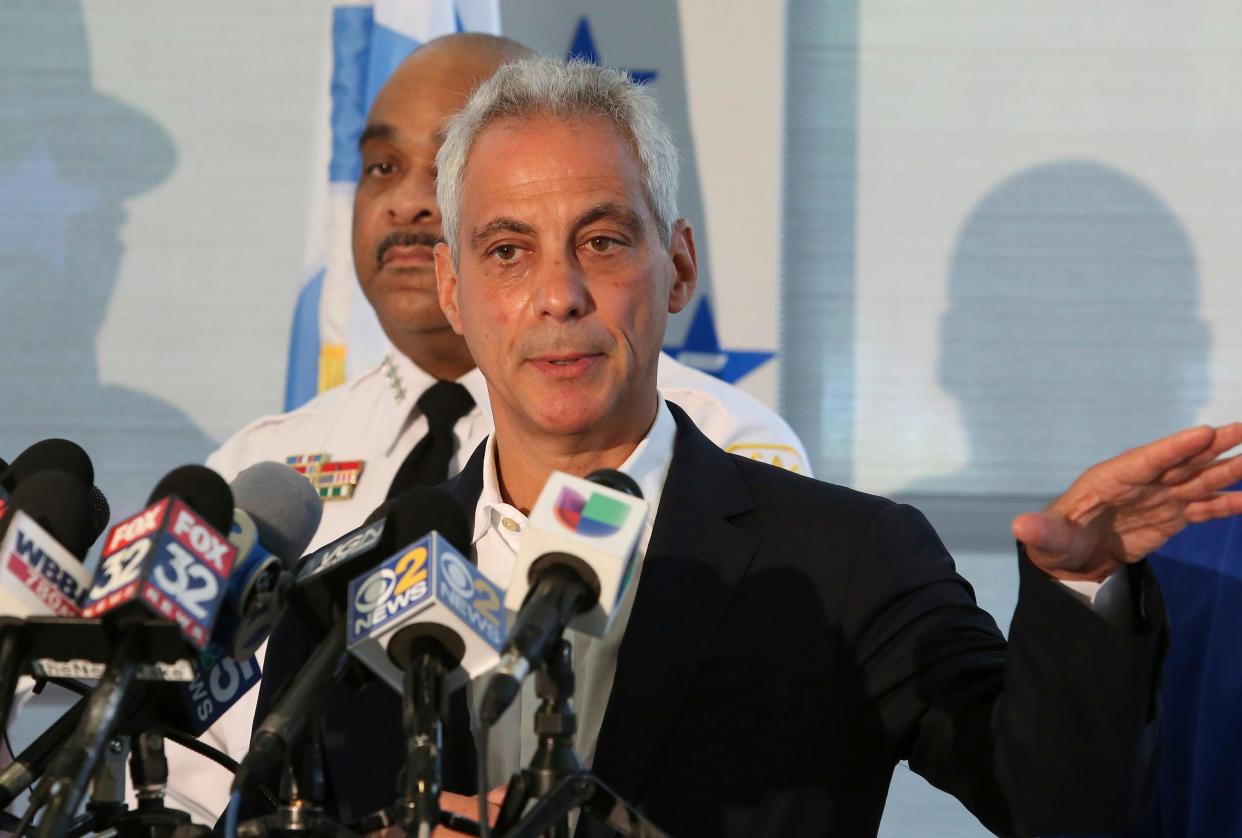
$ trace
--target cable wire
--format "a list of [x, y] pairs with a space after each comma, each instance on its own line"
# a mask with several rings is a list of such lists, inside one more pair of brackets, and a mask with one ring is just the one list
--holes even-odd
[[224, 830], [225, 838], [237, 838], [239, 810], [241, 803], [241, 791], [235, 791], [230, 796], [229, 801], [224, 813]]
[[[166, 739], [179, 745], [216, 763], [231, 773], [236, 774], [239, 763], [223, 752], [189, 735], [160, 723], [154, 723], [151, 728]], [[281, 804], [274, 794], [266, 784], [257, 784], [257, 790], [274, 811], [279, 810]]]

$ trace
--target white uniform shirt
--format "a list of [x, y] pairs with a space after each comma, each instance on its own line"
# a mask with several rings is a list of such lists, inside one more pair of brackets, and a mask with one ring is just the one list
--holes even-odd
[[[406, 357], [394, 352], [373, 370], [289, 413], [262, 418], [243, 428], [209, 457], [206, 463], [230, 482], [242, 468], [263, 460], [285, 461], [286, 457], [322, 453], [336, 460], [363, 460], [363, 468], [352, 498], [325, 500], [323, 519], [308, 552], [361, 525], [374, 508], [384, 501], [391, 481], [405, 456], [426, 433], [426, 420], [414, 404], [435, 380]], [[657, 383], [662, 397], [681, 406], [705, 435], [727, 451], [810, 474], [804, 447], [785, 421], [760, 401], [721, 381], [661, 355]], [[170, 742], [167, 746], [170, 771], [168, 805], [188, 811], [197, 822], [214, 823], [226, 805], [232, 776], [221, 767]], [[457, 472], [493, 427], [484, 378], [476, 369], [459, 379], [475, 399], [476, 407], [453, 427], [457, 445], [449, 470]], [[200, 738], [238, 760], [247, 752], [258, 690], [256, 686], [237, 702]], [[578, 666], [580, 693], [589, 679]], [[483, 572], [506, 587], [509, 575], [496, 576]]]

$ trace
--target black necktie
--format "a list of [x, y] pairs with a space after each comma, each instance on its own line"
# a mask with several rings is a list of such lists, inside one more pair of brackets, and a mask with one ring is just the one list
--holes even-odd
[[453, 454], [454, 440], [453, 429], [457, 421], [471, 410], [475, 403], [468, 390], [458, 382], [436, 381], [417, 401], [417, 405], [427, 418], [429, 427], [427, 433], [414, 447], [398, 469], [387, 495], [390, 499], [415, 486], [434, 486], [449, 478], [448, 467]]
[[[373, 680], [359, 689], [342, 688], [324, 712], [323, 730], [332, 789], [340, 807], [336, 815], [350, 822], [393, 802], [395, 780], [406, 762], [406, 741], [400, 734], [402, 719], [402, 699], [385, 683]], [[428, 420], [428, 431], [400, 465], [387, 494], [390, 499], [415, 486], [434, 486], [446, 480], [454, 445], [453, 429], [457, 421], [471, 410], [475, 403], [467, 389], [456, 382], [436, 381], [416, 402]], [[444, 789], [463, 794], [475, 794], [475, 746], [471, 735], [465, 690], [458, 690], [450, 699], [449, 714], [443, 729], [442, 770]], [[363, 753], [368, 770], [357, 770]]]

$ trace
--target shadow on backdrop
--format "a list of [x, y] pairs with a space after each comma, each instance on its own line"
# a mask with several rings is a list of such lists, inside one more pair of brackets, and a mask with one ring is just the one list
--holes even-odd
[[[160, 185], [174, 170], [177, 155], [170, 136], [154, 119], [94, 89], [80, 2], [21, 0], [0, 7], [0, 228], [0, 310], [4, 311], [5, 351], [0, 354], [0, 394], [4, 404], [0, 429], [0, 454], [9, 460], [35, 440], [51, 436], [64, 436], [84, 446], [95, 464], [97, 482], [112, 503], [113, 521], [138, 511], [160, 477], [179, 463], [200, 462], [215, 444], [185, 413], [156, 397], [122, 386], [101, 383], [95, 346], [116, 283], [123, 249], [124, 201]], [[177, 347], [149, 345], [146, 353], [177, 352]]]
[[952, 551], [1013, 551], [1009, 523], [1015, 514], [1040, 508], [1089, 465], [1194, 422], [1209, 396], [1209, 325], [1200, 317], [1197, 269], [1189, 236], [1165, 202], [1135, 178], [1103, 164], [1084, 160], [1062, 160], [1031, 167], [1003, 181], [981, 200], [963, 226], [954, 249], [949, 276], [949, 308], [941, 318], [939, 379], [956, 401], [968, 438], [969, 458], [961, 471], [916, 481], [897, 495], [924, 510]]

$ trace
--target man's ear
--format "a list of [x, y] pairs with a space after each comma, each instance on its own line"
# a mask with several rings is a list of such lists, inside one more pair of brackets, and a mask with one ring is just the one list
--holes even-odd
[[697, 282], [697, 260], [692, 230], [686, 219], [678, 219], [673, 225], [669, 249], [674, 271], [673, 281], [670, 286], [668, 309], [669, 313], [675, 314], [683, 310], [688, 304], [693, 295]]
[[458, 305], [458, 277], [447, 243], [441, 242], [434, 247], [434, 260], [436, 275], [438, 301], [447, 320], [456, 334], [463, 335]]

